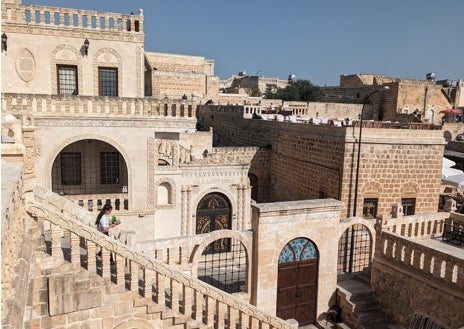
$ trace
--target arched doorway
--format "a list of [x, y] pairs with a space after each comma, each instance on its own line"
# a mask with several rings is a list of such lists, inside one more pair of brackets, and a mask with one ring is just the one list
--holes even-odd
[[94, 139], [85, 139], [73, 143], [63, 148], [54, 161], [51, 174], [52, 180], [52, 191], [62, 195], [110, 194], [119, 194], [123, 193], [127, 194], [128, 186], [128, 172], [126, 163], [123, 157], [117, 149], [111, 145], [103, 141]]
[[[205, 234], [216, 230], [231, 229], [231, 208], [230, 203], [227, 197], [220, 193], [211, 193], [204, 196], [197, 205], [196, 218], [196, 234]], [[230, 247], [230, 239], [221, 239], [209, 245], [205, 251], [211, 253], [229, 251]]]
[[372, 249], [372, 240], [371, 235], [367, 227], [361, 224], [355, 224], [345, 230], [339, 241], [337, 270], [338, 274], [345, 274], [362, 272], [370, 269]]
[[315, 322], [316, 318], [317, 293], [318, 271], [318, 252], [315, 246], [309, 239], [303, 238], [298, 238], [289, 242], [282, 250], [279, 257], [277, 291], [277, 311], [276, 315], [284, 320], [292, 318], [297, 320], [300, 326], [311, 324]]

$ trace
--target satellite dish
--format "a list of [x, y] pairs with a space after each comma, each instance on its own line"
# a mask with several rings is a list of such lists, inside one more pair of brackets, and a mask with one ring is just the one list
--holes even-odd
[[292, 74], [288, 76], [288, 80], [291, 81], [297, 80], [296, 79], [296, 75], [294, 74]]
[[241, 73], [240, 71], [238, 75], [241, 76], [245, 76], [246, 75], [246, 71], [241, 71]]

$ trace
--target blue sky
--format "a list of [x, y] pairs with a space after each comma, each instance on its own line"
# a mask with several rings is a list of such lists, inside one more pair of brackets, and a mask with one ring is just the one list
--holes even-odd
[[139, 7], [144, 10], [145, 24], [145, 50], [149, 51], [202, 56], [215, 61], [215, 74], [224, 79], [243, 70], [252, 75], [256, 74], [286, 79], [292, 73], [299, 79], [307, 79], [318, 85], [339, 85], [339, 75], [361, 73], [384, 74], [388, 76], [418, 79], [425, 79], [426, 73], [434, 72], [437, 79], [464, 79], [464, 0], [435, 1], [431, 0], [279, 0], [237, 0], [233, 1], [217, 0], [142, 0], [138, 1], [108, 0], [22, 0], [26, 3], [122, 13], [138, 12]]

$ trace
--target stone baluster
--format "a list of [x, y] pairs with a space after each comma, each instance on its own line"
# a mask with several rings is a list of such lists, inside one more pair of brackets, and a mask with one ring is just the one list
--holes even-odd
[[139, 264], [132, 260], [130, 262], [130, 290], [134, 292], [138, 292], [139, 282]]
[[271, 326], [267, 323], [261, 322], [261, 327], [259, 328], [264, 329], [269, 329], [270, 327]]
[[[110, 17], [111, 16], [107, 15], [104, 17], [105, 21], [105, 28], [106, 30], [110, 30], [111, 29], [110, 26]], [[114, 25], [114, 20], [113, 23]]]
[[236, 328], [236, 326], [238, 319], [238, 310], [234, 308], [229, 306], [228, 310], [229, 324], [228, 328]]
[[76, 234], [73, 232], [71, 232], [70, 237], [71, 258], [72, 263], [75, 264], [80, 264], [80, 237]]
[[110, 267], [110, 256], [111, 252], [107, 249], [106, 248], [102, 248], [102, 277], [104, 278], [108, 278], [108, 280], [111, 276]]
[[443, 261], [441, 257], [435, 256], [434, 255], [433, 260], [434, 260], [433, 265], [431, 268], [431, 271], [432, 275], [438, 278], [443, 277], [441, 274], [442, 274], [442, 265]]
[[52, 223], [50, 223], [51, 229], [51, 255], [55, 257], [62, 257], [63, 255], [61, 247], [61, 229], [56, 225]]
[[91, 274], [96, 273], [96, 258], [97, 248], [95, 243], [89, 240], [86, 241], [87, 245], [87, 269]]
[[157, 300], [157, 304], [164, 308], [165, 305], [165, 280], [166, 280], [165, 276], [159, 273], [157, 273], [156, 276], [156, 282]]
[[65, 24], [65, 12], [60, 10], [59, 13], [59, 24], [60, 26], [64, 26]]
[[260, 321], [256, 318], [252, 316], [251, 315], [250, 327], [253, 328], [260, 328]]
[[197, 322], [202, 323], [203, 323], [203, 295], [200, 291], [196, 290], [194, 292], [195, 303], [194, 316], [193, 316]]
[[215, 300], [211, 297], [207, 295], [205, 296], [206, 298], [206, 325], [211, 327], [214, 325], [215, 305]]
[[121, 287], [125, 287], [125, 266], [124, 261], [125, 261], [124, 257], [118, 254], [115, 254], [116, 267], [117, 285]]
[[240, 318], [240, 328], [248, 328], [250, 324], [250, 319], [249, 315], [246, 314], [241, 311], [240, 312], [239, 314]]
[[192, 312], [193, 300], [194, 297], [193, 294], [193, 290], [192, 288], [185, 285], [183, 285], [183, 293], [184, 311], [184, 315], [185, 315], [189, 318], [193, 317], [192, 316]]
[[172, 279], [170, 279], [171, 297], [171, 309], [177, 313], [179, 310], [179, 284], [176, 280]]
[[43, 25], [47, 24], [45, 22], [45, 10], [40, 10], [39, 13], [40, 24]]
[[434, 270], [434, 266], [435, 260], [434, 256], [428, 255], [422, 251], [418, 252], [420, 253], [421, 261], [420, 260], [421, 267], [419, 267], [427, 273], [433, 274]]
[[225, 304], [220, 302], [221, 301], [216, 301], [216, 305], [217, 321], [217, 327], [223, 328], [224, 326], [225, 328]]
[[449, 259], [447, 259], [446, 262], [445, 268], [444, 279], [448, 282], [453, 282], [453, 276], [454, 268], [455, 264]]
[[145, 267], [144, 270], [144, 296], [145, 298], [149, 298], [151, 301], [152, 294], [152, 290], [153, 284], [156, 274], [154, 271]]

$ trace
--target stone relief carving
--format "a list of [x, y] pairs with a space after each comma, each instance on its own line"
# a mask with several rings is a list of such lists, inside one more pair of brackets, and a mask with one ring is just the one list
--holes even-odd
[[23, 81], [27, 82], [31, 81], [34, 77], [36, 72], [36, 61], [34, 56], [30, 50], [25, 48], [20, 50], [17, 56], [16, 61], [16, 70], [19, 76]]

